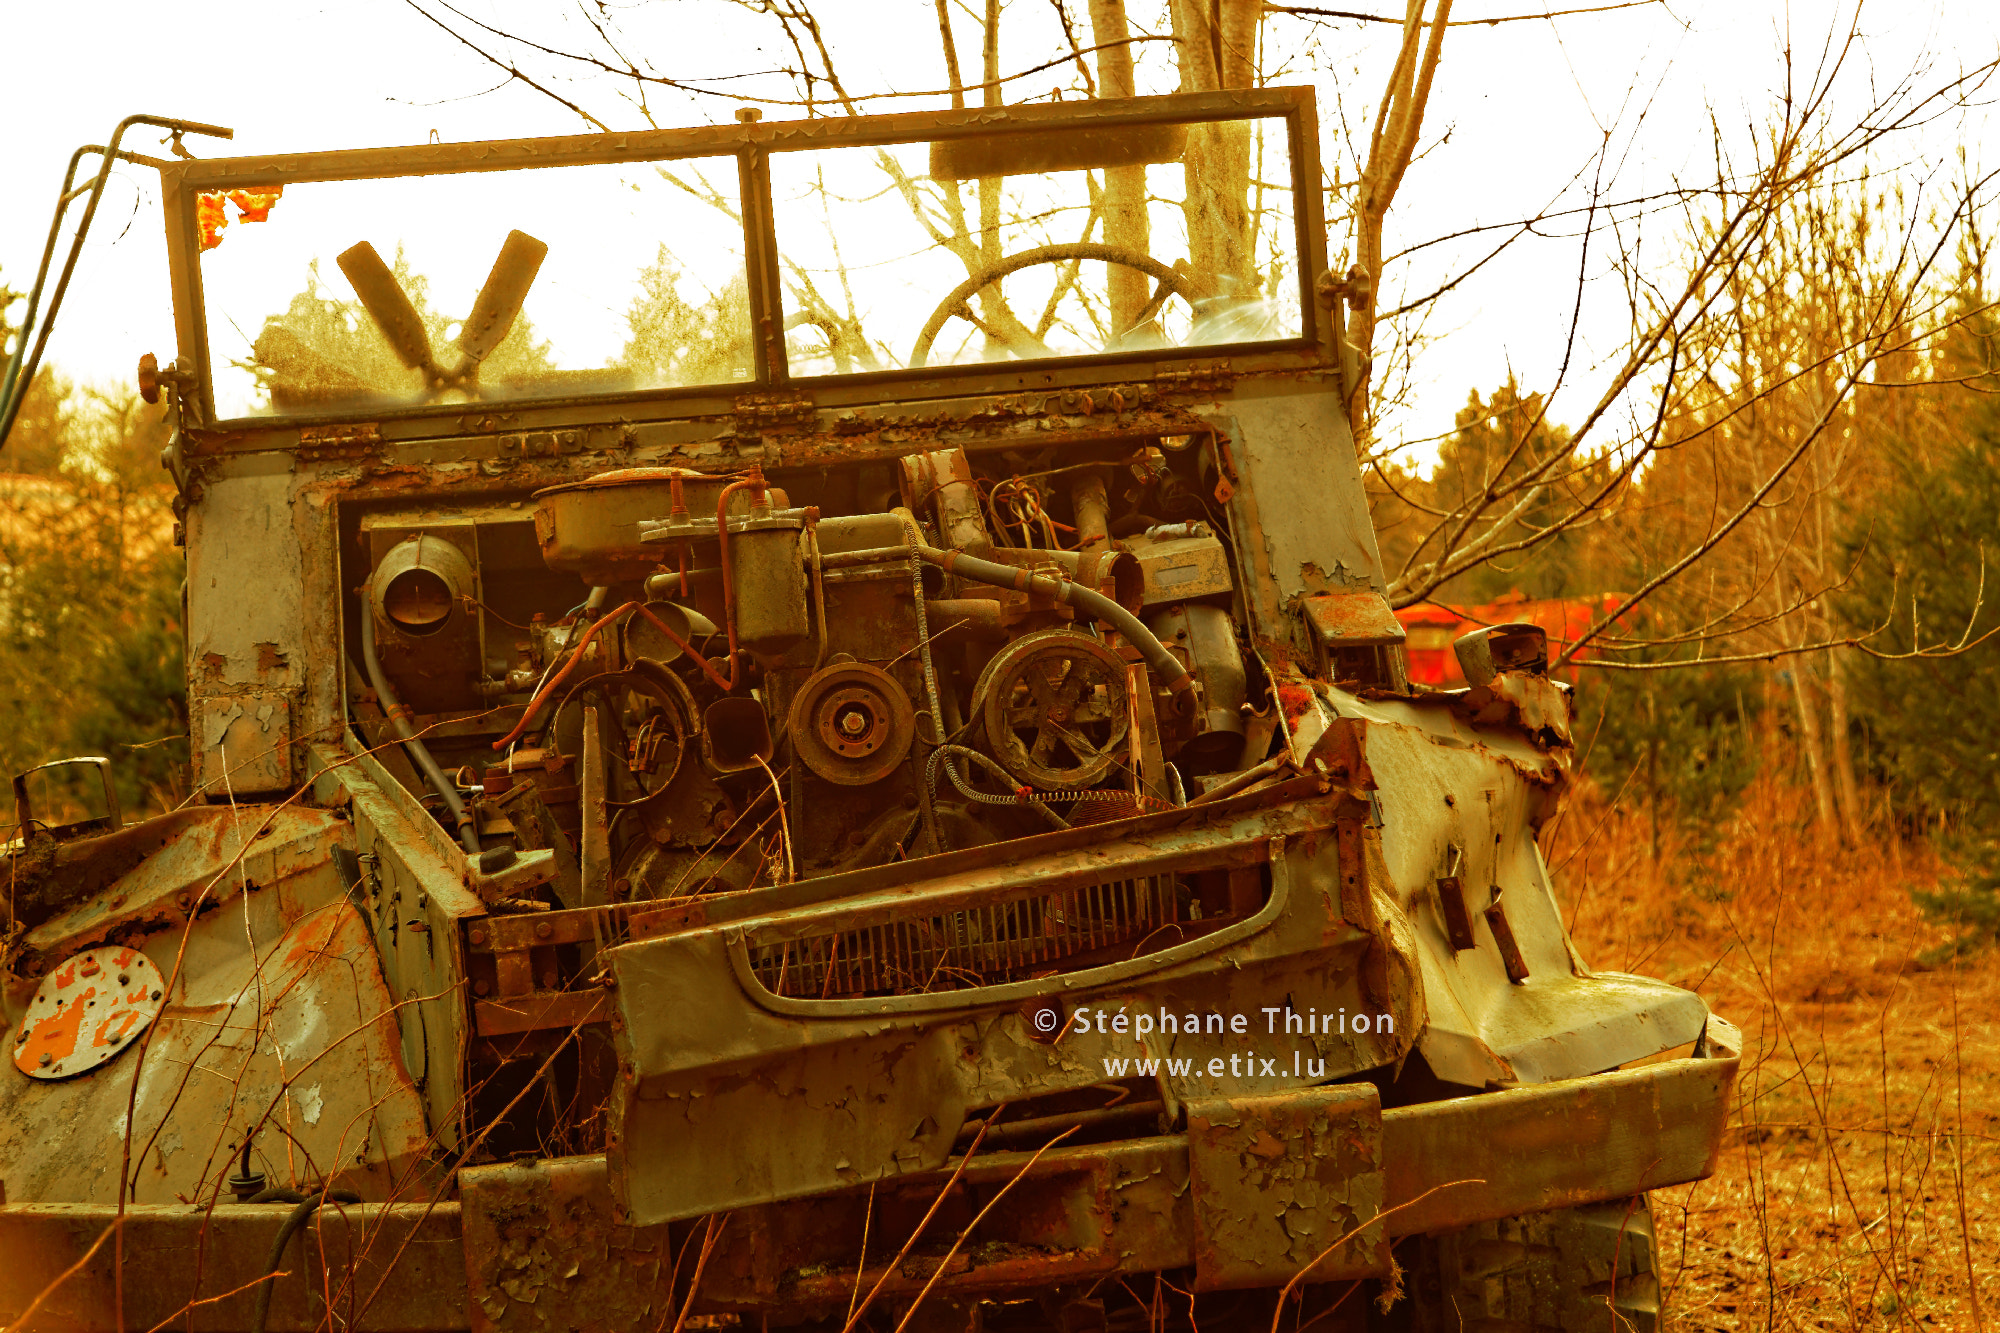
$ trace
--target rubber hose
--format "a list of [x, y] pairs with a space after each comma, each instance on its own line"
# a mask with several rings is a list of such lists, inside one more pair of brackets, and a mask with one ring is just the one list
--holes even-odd
[[475, 827], [456, 788], [409, 725], [406, 712], [389, 685], [377, 656], [373, 607], [363, 607], [361, 633], [364, 669], [386, 716], [412, 760], [448, 808], [453, 818], [459, 839], [468, 852], [476, 855], [481, 851]]
[[285, 1250], [292, 1237], [324, 1202], [330, 1201], [346, 1204], [359, 1204], [361, 1200], [359, 1196], [348, 1190], [328, 1190], [309, 1196], [300, 1196], [296, 1191], [276, 1189], [265, 1191], [254, 1197], [251, 1202], [265, 1201], [265, 1195], [291, 1195], [297, 1202], [282, 1225], [269, 1253], [256, 1298], [250, 1333], [265, 1333], [277, 1273]]
[[908, 509], [898, 507], [894, 512], [904, 525], [913, 557], [910, 561], [918, 633], [919, 653], [933, 725], [941, 739], [927, 760], [924, 785], [919, 790], [921, 811], [928, 819], [935, 850], [944, 851], [935, 812], [936, 770], [941, 766], [955, 788], [971, 802], [993, 805], [1029, 804], [1063, 830], [1071, 826], [1045, 804], [979, 792], [965, 781], [951, 763], [951, 754], [964, 754], [997, 771], [1006, 782], [1013, 779], [983, 754], [951, 743], [945, 737], [940, 696], [930, 650], [930, 636], [921, 572], [924, 548], [918, 523]]
[[976, 763], [1005, 783], [1014, 784], [1017, 780], [996, 762], [984, 754], [968, 747], [947, 743], [934, 750], [926, 766], [926, 783], [934, 798], [936, 771], [942, 760], [947, 762], [946, 770], [961, 793], [976, 803], [997, 806], [1019, 806], [1032, 809], [1059, 830], [1068, 830], [1072, 825], [1049, 806], [1049, 801], [1070, 793], [1001, 795], [981, 792], [967, 785], [948, 765], [947, 756], [955, 755]]
[[1150, 668], [1173, 693], [1175, 713], [1183, 717], [1192, 716], [1198, 703], [1193, 677], [1152, 632], [1129, 611], [1101, 593], [1069, 580], [1033, 574], [1028, 570], [984, 560], [955, 551], [924, 547], [917, 552], [920, 558], [952, 574], [981, 583], [1023, 591], [1042, 591], [1107, 623], [1138, 649]]

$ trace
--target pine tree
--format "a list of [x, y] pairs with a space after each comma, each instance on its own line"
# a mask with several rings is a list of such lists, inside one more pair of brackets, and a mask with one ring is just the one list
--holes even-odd
[[1914, 437], [1884, 451], [1899, 465], [1895, 483], [1850, 517], [1847, 546], [1864, 571], [1841, 610], [1852, 627], [1861, 632], [1889, 622], [1902, 650], [1958, 642], [1975, 645], [1960, 653], [1901, 660], [1862, 659], [1855, 671], [1856, 716], [1866, 719], [1876, 763], [1904, 817], [1932, 827], [1958, 878], [1936, 892], [1916, 895], [1931, 916], [1960, 928], [1956, 940], [1924, 957], [1929, 964], [2000, 939], [2000, 694], [1992, 684], [2000, 640], [1976, 641], [2000, 625], [2000, 381], [2000, 324], [1988, 308], [1978, 270], [1973, 267], [1963, 279], [1960, 322], [1943, 353], [1935, 411], [1913, 417]]

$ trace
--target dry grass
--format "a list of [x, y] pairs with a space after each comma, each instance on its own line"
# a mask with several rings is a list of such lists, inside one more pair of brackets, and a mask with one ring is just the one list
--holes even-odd
[[1615, 808], [1587, 787], [1548, 840], [1551, 865], [1579, 947], [1594, 967], [1645, 972], [1692, 988], [1743, 1029], [1745, 1049], [1731, 1133], [1714, 1177], [1654, 1195], [1670, 1329], [2000, 1329], [2000, 958], [1991, 952], [1930, 972], [1913, 960], [1945, 935], [1913, 906], [1908, 890], [1934, 884], [1942, 870], [1928, 850], [1883, 835], [1858, 848], [1826, 843], [1814, 835], [1811, 797], [1776, 777], [1755, 784], [1727, 825], [1705, 831]]

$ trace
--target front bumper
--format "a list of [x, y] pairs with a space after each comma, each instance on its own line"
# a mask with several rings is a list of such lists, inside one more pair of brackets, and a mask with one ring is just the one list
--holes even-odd
[[[308, 1229], [302, 1281], [296, 1248], [275, 1293], [269, 1329], [314, 1329], [330, 1305], [350, 1328], [412, 1330], [629, 1328], [677, 1307], [707, 1240], [696, 1309], [787, 1317], [846, 1310], [858, 1283], [881, 1301], [907, 1302], [935, 1278], [928, 1299], [965, 1301], [1160, 1270], [1192, 1270], [1197, 1288], [1281, 1285], [1311, 1262], [1314, 1281], [1385, 1275], [1393, 1239], [1523, 1213], [1627, 1196], [1708, 1175], [1719, 1151], [1740, 1053], [1734, 1028], [1712, 1017], [1693, 1055], [1623, 1071], [1380, 1111], [1372, 1084], [1347, 1084], [1255, 1097], [1188, 1102], [1188, 1132], [1102, 1145], [981, 1155], [965, 1165], [925, 1233], [892, 1272], [886, 1268], [952, 1175], [922, 1171], [866, 1189], [737, 1210], [722, 1220], [635, 1228], [618, 1221], [602, 1156], [464, 1168], [457, 1202], [372, 1204], [334, 1210]], [[211, 1215], [179, 1206], [126, 1209], [125, 1327], [155, 1327], [189, 1304], [254, 1284], [286, 1208], [223, 1205]], [[114, 1328], [112, 1245], [85, 1254], [114, 1221], [115, 1208], [19, 1203], [0, 1209], [0, 1326], [10, 1327], [50, 1281], [77, 1265], [23, 1329]], [[193, 1309], [194, 1329], [246, 1328], [251, 1299], [246, 1291]], [[953, 1254], [946, 1253], [977, 1212], [1004, 1189], [1008, 1195]]]

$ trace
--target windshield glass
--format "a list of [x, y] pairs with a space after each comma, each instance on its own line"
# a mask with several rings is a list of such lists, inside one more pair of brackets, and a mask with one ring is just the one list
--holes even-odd
[[[1273, 119], [1119, 131], [1081, 130], [924, 144], [843, 148], [774, 155], [771, 165], [774, 215], [783, 271], [787, 357], [794, 376], [1290, 339], [1302, 336], [1286, 123]], [[1099, 169], [1032, 169], [1065, 156], [1090, 156], [1142, 159]]]
[[[751, 360], [736, 161], [722, 157], [664, 164], [552, 167], [539, 170], [293, 184], [275, 195], [242, 190], [201, 197], [202, 276], [216, 412], [225, 419], [640, 390], [750, 379]], [[485, 326], [498, 341], [479, 360], [467, 355], [464, 326], [512, 231], [547, 247], [508, 326]], [[357, 259], [342, 260], [365, 241], [406, 298], [419, 329], [395, 346], [360, 298]]]
[[314, 416], [745, 383], [756, 378], [752, 328], [783, 326], [783, 372], [792, 378], [1291, 340], [1305, 336], [1288, 122], [1276, 116], [1217, 122], [1039, 126], [942, 141], [770, 150], [770, 220], [777, 264], [769, 310], [751, 308], [738, 158], [734, 155], [215, 189], [197, 197], [201, 284], [216, 419]]

